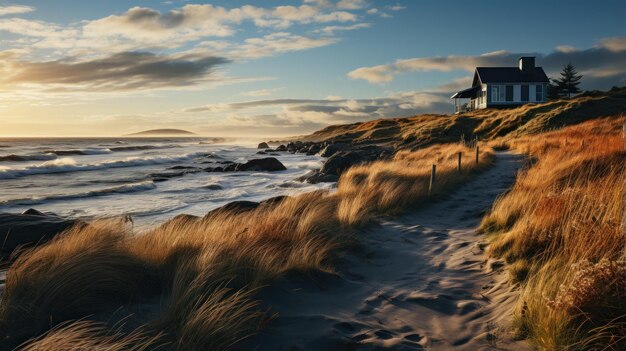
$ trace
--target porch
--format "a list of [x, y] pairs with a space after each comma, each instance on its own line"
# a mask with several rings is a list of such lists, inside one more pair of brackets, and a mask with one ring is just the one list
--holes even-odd
[[454, 99], [455, 110], [455, 114], [473, 111], [479, 108], [479, 93], [481, 90], [481, 86], [476, 86], [458, 92], [451, 96], [451, 99]]

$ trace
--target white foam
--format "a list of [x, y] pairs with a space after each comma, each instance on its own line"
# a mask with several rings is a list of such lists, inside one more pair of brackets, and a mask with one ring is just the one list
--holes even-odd
[[171, 163], [183, 161], [208, 154], [205, 152], [196, 152], [177, 156], [161, 157], [130, 157], [120, 160], [112, 160], [88, 164], [77, 164], [75, 160], [69, 157], [62, 158], [36, 165], [20, 168], [10, 168], [6, 167], [0, 168], [0, 179], [7, 179], [23, 177], [38, 174], [64, 173], [68, 172], [87, 171], [112, 168], [118, 168]]

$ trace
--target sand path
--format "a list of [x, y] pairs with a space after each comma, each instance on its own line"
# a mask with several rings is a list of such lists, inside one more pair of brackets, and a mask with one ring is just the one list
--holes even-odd
[[419, 210], [368, 228], [362, 232], [362, 250], [344, 255], [340, 260], [336, 275], [322, 275], [311, 280], [294, 275], [285, 278], [263, 292], [262, 300], [280, 315], [259, 335], [245, 344], [255, 350], [490, 350], [527, 350], [526, 343], [513, 340], [509, 327], [517, 292], [506, 280], [506, 274], [500, 269], [501, 263], [487, 260], [483, 252], [485, 238], [475, 232], [484, 213], [497, 197], [513, 184], [517, 170], [522, 166], [522, 157], [506, 153], [498, 153], [495, 166], [461, 187], [447, 198]]

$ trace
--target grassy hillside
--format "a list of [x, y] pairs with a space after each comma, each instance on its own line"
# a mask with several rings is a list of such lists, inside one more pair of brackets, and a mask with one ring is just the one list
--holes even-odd
[[520, 331], [541, 349], [552, 350], [587, 349], [622, 350], [626, 349], [626, 234], [624, 225], [625, 203], [626, 158], [625, 141], [622, 129], [626, 119], [623, 114], [607, 118], [592, 120], [552, 132], [499, 139], [496, 144], [500, 146], [506, 145], [518, 151], [532, 156], [533, 164], [519, 175], [512, 190], [497, 201], [492, 210], [483, 220], [482, 228], [491, 238], [489, 253], [506, 261], [512, 280], [520, 283], [522, 292], [516, 317]]
[[422, 115], [404, 118], [381, 119], [360, 123], [330, 126], [312, 134], [298, 138], [304, 141], [325, 141], [329, 140], [359, 143], [376, 143], [393, 145], [405, 149], [414, 149], [435, 143], [458, 142], [463, 136], [467, 141], [476, 137], [480, 139], [492, 139], [497, 137], [530, 135], [582, 122], [586, 120], [613, 115], [624, 111], [626, 104], [626, 86], [603, 93], [596, 93], [567, 100], [557, 100], [542, 104], [529, 104], [519, 107], [505, 110], [497, 109], [489, 109], [456, 115]]

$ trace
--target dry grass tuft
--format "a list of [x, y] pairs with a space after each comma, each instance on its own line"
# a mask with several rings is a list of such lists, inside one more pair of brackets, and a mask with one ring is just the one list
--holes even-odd
[[114, 332], [112, 333], [103, 326], [92, 322], [82, 321], [78, 321], [66, 325], [62, 325], [52, 329], [38, 339], [30, 340], [20, 347], [20, 351], [54, 351], [58, 350], [71, 351], [97, 350], [100, 351], [115, 351], [119, 350], [132, 351], [141, 351], [161, 349], [166, 347], [167, 345], [159, 341], [159, 337], [150, 337], [143, 334], [139, 331], [135, 331], [126, 335]]
[[[72, 229], [45, 245], [23, 253], [9, 269], [5, 290], [0, 303], [0, 347], [10, 350], [22, 344], [25, 350], [52, 349], [152, 350], [160, 348], [182, 350], [227, 350], [254, 333], [273, 316], [260, 310], [255, 298], [256, 291], [286, 272], [332, 271], [333, 256], [338, 249], [348, 247], [355, 242], [353, 228], [368, 222], [380, 214], [393, 213], [429, 201], [428, 180], [431, 164], [438, 164], [437, 181], [430, 197], [442, 194], [466, 180], [475, 172], [490, 165], [493, 154], [489, 148], [482, 151], [480, 164], [473, 161], [473, 150], [451, 143], [413, 152], [400, 152], [393, 160], [376, 162], [348, 170], [341, 178], [336, 192], [317, 191], [289, 198], [274, 205], [264, 205], [248, 212], [217, 211], [201, 219], [179, 217], [144, 233], [137, 233], [124, 221], [99, 221]], [[457, 152], [463, 152], [463, 172], [456, 172]]]
[[[368, 213], [397, 213], [407, 208], [418, 206], [429, 200], [429, 184], [432, 164], [437, 165], [436, 176], [436, 181], [430, 197], [435, 197], [447, 192], [461, 182], [465, 181], [475, 172], [490, 166], [493, 161], [493, 150], [486, 148], [480, 152], [478, 165], [476, 162], [474, 150], [457, 144], [436, 145], [419, 151], [399, 151], [392, 161], [380, 161], [365, 165], [351, 168], [343, 174], [338, 186], [338, 194], [341, 198], [339, 215], [341, 219], [351, 224], [359, 223], [354, 218], [364, 219]], [[462, 153], [462, 168], [459, 174], [457, 167], [458, 153]]]
[[502, 257], [509, 263], [512, 277], [522, 282], [521, 306], [519, 313], [520, 328], [542, 349], [593, 348], [601, 344], [606, 349], [618, 349], [626, 347], [624, 328], [626, 321], [626, 234], [624, 230], [625, 196], [624, 189], [626, 174], [624, 140], [621, 129], [625, 119], [618, 116], [591, 121], [549, 133], [506, 140], [510, 146], [531, 156], [531, 166], [520, 174], [512, 190], [496, 202], [490, 214], [484, 218], [481, 229], [492, 233], [489, 251], [491, 255]]

